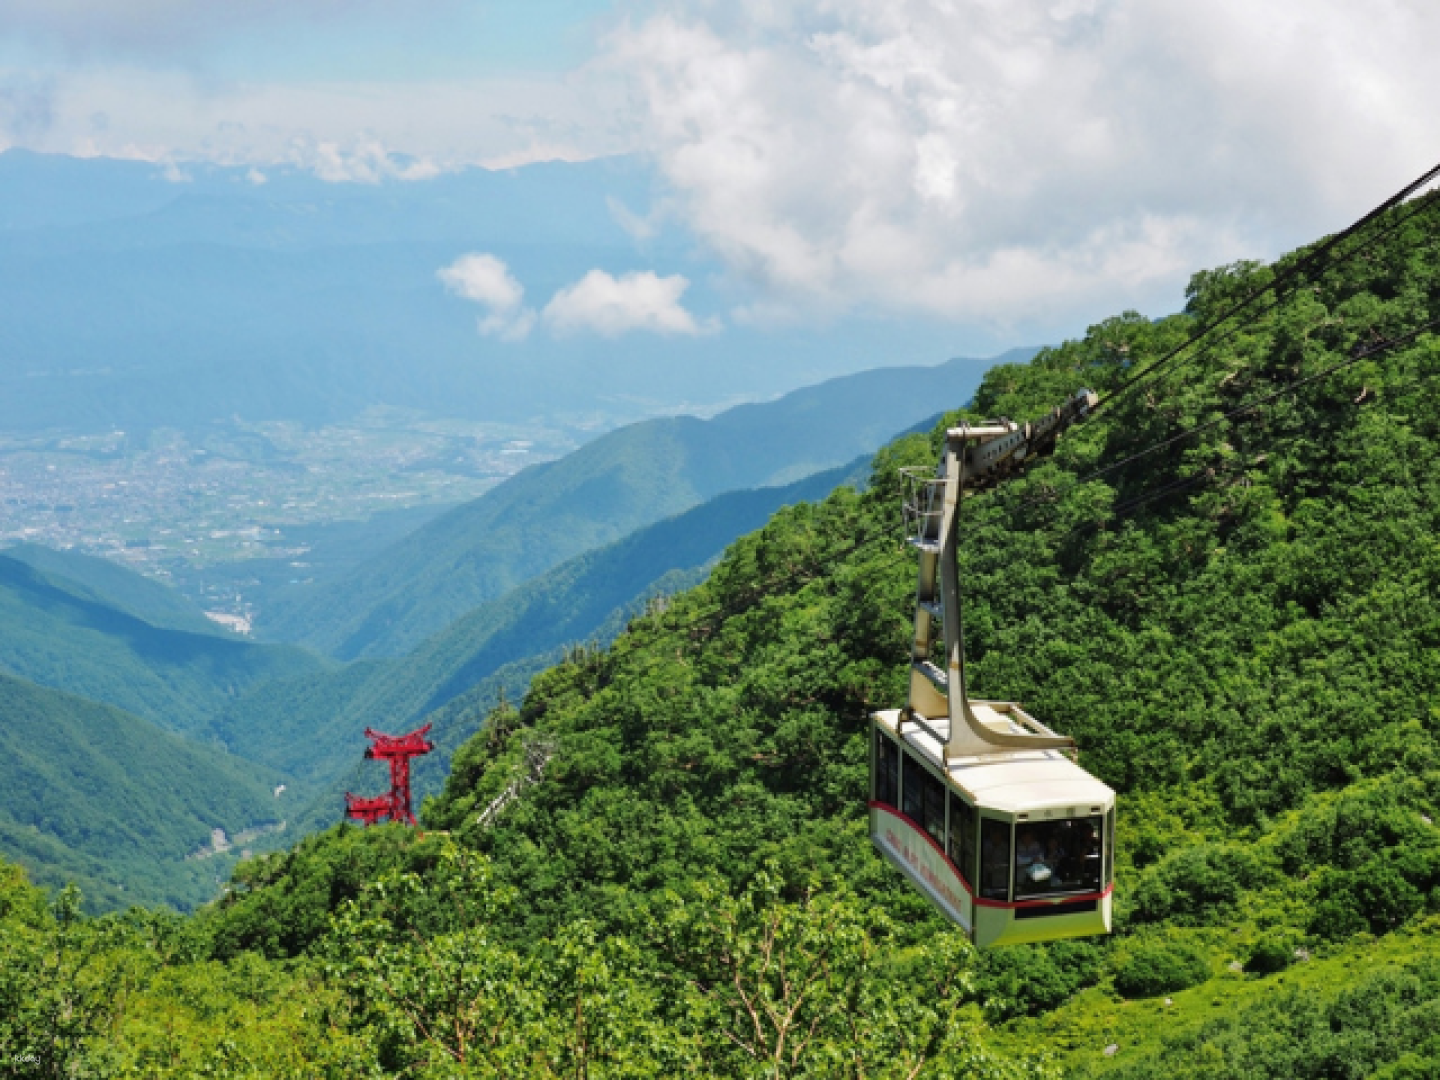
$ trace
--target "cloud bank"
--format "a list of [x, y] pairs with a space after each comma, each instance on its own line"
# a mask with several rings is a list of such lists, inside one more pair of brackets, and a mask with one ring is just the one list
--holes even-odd
[[1116, 295], [1174, 303], [1187, 271], [1240, 257], [1268, 255], [1345, 223], [1440, 157], [1440, 68], [1430, 53], [1440, 34], [1440, 6], [1420, 0], [1289, 0], [1259, 6], [1245, 0], [947, 0], [817, 0], [789, 2], [675, 3], [609, 38], [609, 61], [631, 79], [642, 109], [640, 142], [653, 154], [673, 190], [672, 207], [752, 291], [744, 315], [760, 318], [856, 311], [912, 312], [992, 326], [1033, 323], [1037, 312], [1075, 316], [1112, 310]]
[[[1175, 307], [1189, 272], [1240, 258], [1265, 258], [1343, 225], [1440, 158], [1439, 4], [1414, 0], [966, 0], [617, 0], [618, 14], [553, 17], [546, 26], [609, 30], [590, 59], [566, 69], [482, 64], [477, 51], [435, 66], [481, 10], [496, 31], [523, 26], [547, 5], [476, 6], [429, 0], [404, 11], [376, 0], [268, 0], [218, 7], [163, 0], [117, 5], [95, 0], [0, 0], [0, 146], [182, 163], [194, 159], [249, 166], [293, 163], [337, 183], [419, 178], [443, 169], [642, 152], [654, 161], [664, 182], [654, 207], [611, 207], [641, 247], [678, 223], [723, 265], [733, 322], [815, 321], [853, 316], [924, 318], [972, 328], [992, 341], [1043, 338], [1128, 306], [1157, 313]], [[553, 332], [697, 332], [672, 278], [614, 278], [597, 271], [544, 306]], [[524, 334], [534, 322], [487, 308], [487, 334]], [[390, 41], [388, 77], [359, 61]]]

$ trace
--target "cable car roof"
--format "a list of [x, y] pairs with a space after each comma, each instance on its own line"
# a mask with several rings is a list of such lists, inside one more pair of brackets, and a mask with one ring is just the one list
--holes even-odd
[[[952, 760], [948, 773], [951, 783], [969, 796], [976, 805], [1037, 820], [1102, 813], [1114, 804], [1115, 792], [1057, 750], [1012, 750]], [[943, 742], [949, 722], [947, 717], [934, 717], [921, 724], [907, 723], [902, 737], [905, 745], [943, 774]], [[1014, 722], [986, 703], [972, 701], [972, 709], [983, 724], [1010, 727]], [[876, 714], [877, 720], [894, 733], [900, 710], [890, 710]]]

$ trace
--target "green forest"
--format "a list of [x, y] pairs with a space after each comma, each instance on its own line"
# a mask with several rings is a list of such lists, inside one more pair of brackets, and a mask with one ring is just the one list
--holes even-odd
[[[959, 1078], [1088, 1077], [1424, 1078], [1440, 1074], [1440, 425], [1440, 337], [1423, 331], [1440, 312], [1440, 199], [1404, 204], [1310, 262], [1305, 253], [1197, 273], [1181, 312], [1158, 321], [1125, 313], [1030, 361], [991, 369], [969, 408], [878, 453], [868, 485], [788, 508], [730, 547], [701, 585], [650, 604], [609, 647], [573, 647], [517, 700], [469, 718], [477, 733], [455, 752], [445, 792], [425, 802], [421, 828], [339, 826], [237, 867], [224, 897], [190, 917], [143, 909], [87, 918], [73, 889], [45, 894], [10, 869], [0, 880], [0, 1070], [14, 1076]], [[901, 535], [898, 468], [935, 462], [947, 423], [1040, 415], [1082, 386], [1098, 391], [1105, 406], [1023, 476], [965, 503], [961, 555], [971, 693], [1011, 700], [1080, 743], [1082, 764], [1119, 792], [1114, 935], [978, 953], [872, 852], [865, 823], [868, 714], [904, 704], [916, 564]]]
[[[438, 752], [417, 761], [415, 791], [432, 794], [443, 788], [450, 758], [502, 692], [520, 698], [534, 673], [559, 660], [570, 640], [610, 641], [652, 596], [667, 595], [700, 581], [731, 540], [760, 526], [781, 506], [826, 495], [840, 482], [862, 482], [868, 471], [869, 454], [843, 468], [821, 472], [784, 486], [730, 492], [554, 567], [543, 577], [475, 609], [404, 657], [339, 664], [294, 646], [254, 644], [221, 630], [172, 589], [105, 560], [33, 545], [0, 552], [0, 780], [0, 855], [20, 863], [38, 884], [80, 884], [88, 914], [159, 901], [187, 911], [215, 897], [235, 860], [334, 824], [345, 791], [384, 788], [387, 768], [360, 757], [367, 725], [398, 731], [431, 723]], [[215, 828], [225, 833], [226, 851], [210, 846]], [[194, 780], [199, 762], [210, 763], [207, 776]]]

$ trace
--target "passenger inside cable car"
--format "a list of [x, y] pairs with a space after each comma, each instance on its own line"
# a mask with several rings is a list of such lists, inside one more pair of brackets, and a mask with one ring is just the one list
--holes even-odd
[[1093, 816], [1035, 823], [1019, 831], [1015, 863], [1015, 901], [1058, 893], [1099, 892], [1102, 886], [1101, 856], [1097, 839], [1103, 826], [1103, 817]]

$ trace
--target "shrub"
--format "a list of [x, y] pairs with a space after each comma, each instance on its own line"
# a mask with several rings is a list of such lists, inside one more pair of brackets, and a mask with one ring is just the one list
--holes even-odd
[[1083, 941], [1063, 941], [1047, 946], [1020, 946], [983, 953], [977, 965], [976, 990], [991, 1018], [997, 1020], [1036, 1014], [1057, 1008], [1078, 989], [1096, 982], [1103, 968], [1102, 952], [1095, 944]]
[[1374, 933], [1379, 934], [1398, 927], [1424, 907], [1424, 897], [1393, 866], [1372, 864], [1353, 875], [1353, 889], [1362, 912]]
[[1265, 874], [1253, 853], [1237, 846], [1206, 843], [1187, 847], [1167, 855], [1144, 873], [1134, 891], [1131, 918], [1137, 922], [1159, 922], [1168, 920], [1191, 925], [1210, 923], [1223, 918], [1238, 899], [1244, 888], [1258, 885]]
[[1253, 973], [1268, 974], [1284, 970], [1291, 962], [1293, 955], [1293, 947], [1287, 939], [1273, 937], [1266, 937], [1255, 943], [1245, 964], [1245, 970]]
[[1424, 907], [1424, 896], [1393, 867], [1374, 860], [1357, 871], [1325, 871], [1314, 878], [1315, 901], [1309, 925], [1310, 933], [1332, 940], [1338, 940], [1368, 929], [1378, 935], [1398, 927]]
[[1160, 938], [1136, 938], [1118, 951], [1113, 963], [1115, 989], [1127, 998], [1150, 997], [1179, 991], [1205, 981], [1209, 975], [1209, 962], [1202, 951], [1180, 940]]

